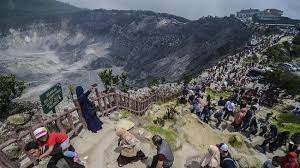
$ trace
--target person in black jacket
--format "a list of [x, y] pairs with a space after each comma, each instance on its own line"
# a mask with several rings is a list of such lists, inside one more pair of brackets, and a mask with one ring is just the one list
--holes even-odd
[[229, 152], [228, 147], [228, 145], [224, 143], [220, 143], [222, 144], [218, 144], [217, 147], [219, 148], [220, 154], [220, 166], [223, 168], [236, 168], [236, 165], [235, 160], [234, 160]]

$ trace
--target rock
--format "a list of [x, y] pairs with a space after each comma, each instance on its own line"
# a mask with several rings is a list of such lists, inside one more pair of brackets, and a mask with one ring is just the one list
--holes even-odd
[[119, 113], [118, 112], [114, 112], [109, 115], [109, 119], [113, 121], [119, 121]]
[[131, 121], [124, 119], [123, 119], [119, 121], [117, 125], [117, 128], [124, 128], [128, 130], [129, 130], [135, 126], [135, 124]]
[[146, 133], [145, 131], [144, 137], [148, 140], [152, 140], [153, 134], [152, 133], [147, 131]]
[[11, 116], [10, 116], [6, 119], [8, 120], [10, 124], [15, 125], [23, 125], [27, 123], [30, 119], [30, 115], [26, 114], [16, 114]]

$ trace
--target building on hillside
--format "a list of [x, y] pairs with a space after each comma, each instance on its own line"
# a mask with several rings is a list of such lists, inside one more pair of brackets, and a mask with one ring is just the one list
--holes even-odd
[[250, 18], [256, 14], [260, 14], [258, 13], [262, 12], [258, 9], [253, 9], [249, 8], [251, 9], [245, 9], [238, 12], [237, 12], [236, 16], [239, 18]]
[[276, 9], [266, 9], [262, 11], [261, 14], [262, 15], [270, 17], [281, 17], [283, 15], [283, 11]]

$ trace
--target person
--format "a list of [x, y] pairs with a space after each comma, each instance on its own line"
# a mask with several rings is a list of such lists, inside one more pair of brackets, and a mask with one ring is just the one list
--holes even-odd
[[235, 105], [232, 101], [232, 98], [228, 99], [228, 100], [225, 105], [226, 109], [224, 116], [224, 119], [228, 120], [230, 116], [231, 115], [232, 115], [235, 109]]
[[224, 108], [220, 110], [214, 114], [214, 118], [216, 118], [217, 119], [216, 128], [219, 128], [220, 124], [221, 126], [223, 116], [225, 112], [225, 106]]
[[267, 145], [275, 141], [278, 133], [278, 129], [277, 129], [276, 125], [271, 125], [270, 127], [270, 131], [265, 135], [265, 139], [261, 145], [258, 146], [261, 147], [263, 153], [266, 153], [266, 149]]
[[217, 104], [219, 105], [217, 106], [225, 106], [226, 102], [221, 95], [220, 99]]
[[267, 113], [266, 117], [265, 118], [262, 122], [261, 125], [262, 123], [261, 128], [261, 133], [260, 131], [259, 136], [264, 136], [267, 132], [268, 128], [271, 123], [271, 121], [273, 113]]
[[288, 143], [287, 141], [289, 140], [290, 136], [289, 137], [290, 133], [289, 131], [282, 131], [284, 132], [279, 132], [275, 140], [269, 144], [269, 150], [273, 152], [274, 151], [275, 151], [282, 146], [284, 146]]
[[241, 107], [241, 108], [240, 112], [236, 113], [234, 120], [232, 124], [236, 130], [239, 130], [242, 124], [243, 120], [244, 117], [247, 111], [246, 104], [242, 104]]
[[[63, 153], [62, 149], [59, 144], [56, 144], [54, 147], [53, 151], [50, 154], [51, 157], [49, 161], [48, 160], [47, 168], [58, 168], [57, 165], [58, 161], [59, 161], [62, 159], [64, 159], [70, 168], [82, 168], [86, 167], [82, 165], [77, 162], [74, 162], [74, 160], [72, 158], [64, 156]], [[25, 146], [24, 150], [29, 154], [36, 158], [39, 158], [40, 155], [42, 155], [46, 147], [40, 146], [40, 144], [38, 142], [32, 141], [28, 143]], [[73, 146], [71, 144], [68, 150], [71, 151], [75, 152], [75, 150]]]
[[201, 119], [206, 123], [208, 123], [209, 120], [211, 115], [212, 109], [210, 102], [208, 102], [208, 104], [204, 106], [204, 107], [199, 117]]
[[220, 152], [220, 166], [223, 168], [236, 168], [236, 165], [234, 160], [229, 152], [229, 149], [227, 144], [223, 143], [219, 144], [217, 144], [217, 146]]
[[187, 96], [189, 92], [188, 85], [186, 84], [184, 84], [182, 93], [183, 95], [183, 97], [187, 97]]
[[283, 168], [299, 168], [299, 164], [297, 158], [297, 154], [294, 152], [289, 152], [287, 155], [281, 158], [280, 167]]
[[253, 103], [252, 107], [253, 105], [256, 109], [256, 111], [254, 111], [255, 113], [259, 111], [260, 109], [259, 101], [256, 97], [254, 100], [253, 98]]
[[153, 158], [151, 166], [148, 168], [171, 168], [173, 164], [174, 160], [174, 157], [170, 146], [168, 142], [158, 135], [154, 135], [152, 138], [153, 143], [157, 148], [157, 153]]
[[98, 133], [96, 132], [102, 129], [102, 124], [103, 124], [100, 120], [97, 115], [95, 106], [88, 98], [88, 97], [91, 92], [92, 88], [85, 93], [84, 92], [83, 88], [81, 86], [77, 86], [76, 89], [76, 93], [79, 103], [80, 104], [83, 116], [87, 124], [88, 130], [89, 130], [94, 133]]
[[189, 104], [192, 105], [193, 103], [193, 101], [195, 97], [194, 92], [191, 90], [189, 90], [188, 99]]
[[300, 151], [300, 132], [296, 132], [298, 133], [295, 133], [291, 136], [290, 141], [288, 147], [289, 152], [295, 152], [299, 157]]
[[68, 135], [62, 132], [53, 132], [49, 133], [45, 127], [39, 127], [41, 128], [37, 128], [33, 133], [35, 138], [41, 146], [45, 146], [49, 149], [39, 156], [39, 160], [40, 159], [47, 157], [51, 154], [53, 150], [55, 145], [59, 144], [63, 152], [63, 155], [67, 157], [73, 158], [74, 162], [78, 162], [79, 160], [78, 154], [68, 149], [70, 146], [70, 141]]
[[219, 168], [220, 166], [220, 154], [219, 150], [216, 146], [212, 145], [210, 145], [208, 149], [208, 153], [206, 153], [204, 157], [201, 159], [200, 163], [200, 167], [203, 168]]
[[252, 118], [255, 113], [254, 112], [256, 111], [256, 107], [255, 106], [251, 106], [251, 107], [246, 113], [244, 119], [243, 117], [243, 122], [242, 131], [246, 131], [246, 128], [247, 130], [249, 126]]
[[133, 134], [129, 133], [126, 129], [122, 128], [117, 128], [116, 130], [116, 134], [119, 138], [119, 147], [121, 151], [119, 156], [117, 160], [119, 167], [123, 167], [125, 165], [134, 161], [143, 160], [147, 159], [147, 158], [140, 148], [140, 142]]
[[255, 115], [254, 115], [251, 120], [249, 126], [249, 128], [248, 133], [246, 130], [246, 137], [251, 141], [252, 141], [251, 136], [252, 135], [256, 135], [258, 131], [258, 123]]
[[199, 96], [196, 96], [193, 101], [192, 108], [192, 113], [196, 113], [198, 115], [196, 116], [200, 116], [201, 111], [200, 100]]
[[274, 156], [271, 161], [271, 159], [266, 160], [263, 165], [262, 168], [275, 168], [280, 166], [280, 160], [281, 160], [279, 156]]

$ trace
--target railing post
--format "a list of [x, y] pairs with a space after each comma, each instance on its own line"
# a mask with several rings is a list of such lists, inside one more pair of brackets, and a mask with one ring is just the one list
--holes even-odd
[[1, 149], [0, 152], [0, 168], [16, 168], [20, 167], [16, 164], [16, 162], [10, 160]]
[[119, 102], [118, 97], [119, 99], [119, 95], [120, 94], [116, 93], [113, 95], [116, 106], [116, 109], [119, 110]]
[[77, 107], [77, 112], [79, 117], [79, 121], [82, 123], [83, 127], [83, 128], [87, 129], [87, 125], [85, 119], [83, 117], [83, 113], [80, 105], [77, 99], [75, 100], [74, 101], [75, 107]]
[[107, 96], [106, 98], [107, 95], [104, 95], [103, 99], [104, 105], [104, 110], [107, 110], [107, 99], [106, 101]]
[[102, 106], [100, 98], [100, 94], [97, 88], [95, 88], [96, 95], [99, 108], [98, 106], [98, 108], [101, 113]]
[[[74, 123], [72, 117], [70, 113], [67, 114], [67, 119], [70, 126], [73, 131], [75, 128]], [[69, 111], [67, 110], [69, 109], [64, 109], [65, 112]]]
[[58, 118], [55, 122], [57, 127], [58, 127], [60, 132], [66, 133], [66, 129], [64, 128], [62, 123], [61, 118]]
[[108, 104], [109, 108], [113, 108], [112, 107], [111, 95], [107, 95], [108, 102], [109, 106]]

